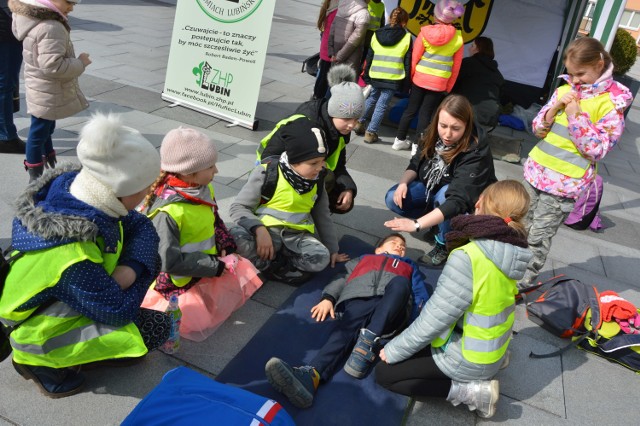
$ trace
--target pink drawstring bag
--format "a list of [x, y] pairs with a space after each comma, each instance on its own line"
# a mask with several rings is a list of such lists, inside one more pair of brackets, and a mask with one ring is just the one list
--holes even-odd
[[[180, 329], [181, 337], [198, 342], [202, 341], [214, 333], [217, 329], [232, 313], [243, 305], [263, 284], [258, 275], [258, 271], [252, 263], [244, 258], [239, 258], [233, 254], [220, 258], [223, 262], [232, 264], [232, 268], [227, 270], [219, 277], [205, 277], [187, 291], [179, 296], [179, 305], [182, 312], [182, 319]], [[169, 302], [159, 293], [150, 287], [147, 293], [141, 307], [165, 312]]]

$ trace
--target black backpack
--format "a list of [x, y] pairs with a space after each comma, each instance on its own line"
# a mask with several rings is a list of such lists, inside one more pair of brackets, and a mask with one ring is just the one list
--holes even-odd
[[[603, 326], [599, 293], [594, 286], [585, 284], [578, 280], [559, 275], [530, 289], [526, 289], [523, 298], [526, 304], [528, 318], [556, 336], [573, 339], [572, 343], [556, 351], [546, 354], [529, 353], [531, 358], [546, 358], [559, 355], [574, 346], [622, 365], [636, 372], [640, 372], [640, 334], [626, 334], [621, 332], [611, 337], [602, 336], [599, 332]], [[534, 293], [537, 297], [533, 301], [526, 303]]]

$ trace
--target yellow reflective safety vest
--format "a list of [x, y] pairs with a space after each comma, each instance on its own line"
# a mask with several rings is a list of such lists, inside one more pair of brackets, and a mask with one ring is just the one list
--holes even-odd
[[368, 27], [368, 31], [374, 31], [381, 27], [382, 18], [384, 14], [385, 10], [385, 6], [383, 2], [374, 3], [373, 1], [369, 1], [368, 6], [368, 10], [370, 17]]
[[[307, 193], [303, 194], [298, 194], [288, 182], [278, 166], [278, 181], [273, 195], [268, 202], [257, 207], [254, 212], [266, 227], [275, 226], [282, 226], [298, 230], [303, 230], [311, 233], [315, 232], [314, 223], [310, 212], [314, 206], [317, 199], [318, 185], [314, 185], [313, 189]], [[267, 164], [262, 166], [266, 168]]]
[[[569, 133], [567, 116], [564, 110], [557, 116], [547, 136], [532, 149], [529, 155], [533, 160], [542, 166], [575, 179], [582, 178], [593, 163], [588, 159], [582, 156], [571, 139]], [[588, 113], [593, 123], [597, 122], [605, 115], [615, 108], [607, 91], [596, 96], [579, 100], [581, 111]], [[557, 98], [560, 98], [571, 90], [571, 86], [567, 84], [557, 89]]]
[[280, 128], [282, 126], [303, 117], [306, 118], [306, 116], [299, 114], [295, 114], [278, 122], [273, 130], [266, 136], [262, 139], [258, 148], [256, 152], [257, 156], [256, 165], [260, 164], [262, 160], [262, 155], [267, 145], [273, 136]]
[[434, 46], [428, 43], [425, 45], [425, 49], [422, 56], [416, 65], [415, 72], [435, 76], [447, 79], [451, 77], [453, 65], [453, 55], [459, 50], [463, 43], [462, 35], [460, 30], [456, 30], [456, 35], [447, 44], [439, 46]]
[[116, 266], [122, 249], [122, 228], [120, 228], [120, 241], [114, 253], [105, 252], [104, 241], [100, 238], [95, 242], [76, 242], [49, 249], [25, 253], [22, 257], [13, 263], [5, 282], [5, 286], [0, 303], [0, 317], [5, 325], [22, 324], [10, 334], [10, 340], [13, 351], [13, 358], [17, 363], [38, 366], [61, 368], [108, 359], [127, 357], [140, 357], [148, 352], [137, 327], [132, 322], [122, 326], [113, 326], [92, 321], [62, 302], [56, 302], [45, 309], [29, 317], [38, 307], [24, 311], [17, 311], [19, 307], [44, 290], [57, 284], [63, 272], [72, 265], [86, 260], [102, 265], [108, 274], [112, 273]]
[[[511, 338], [515, 312], [515, 296], [517, 292], [516, 281], [508, 277], [494, 264], [488, 260], [476, 243], [473, 241], [455, 250], [463, 250], [471, 259], [473, 278], [473, 300], [471, 305], [465, 313], [463, 318], [462, 345], [462, 354], [465, 359], [476, 364], [491, 364], [500, 360], [506, 351]], [[432, 342], [432, 347], [442, 347], [448, 340], [455, 327], [455, 323], [449, 330]]]
[[369, 71], [369, 76], [374, 79], [397, 80], [403, 80], [405, 77], [404, 58], [411, 44], [411, 35], [407, 32], [401, 41], [393, 46], [384, 46], [379, 43], [375, 33], [370, 43], [373, 50], [373, 57]]
[[[256, 165], [260, 164], [262, 160], [262, 154], [273, 136], [280, 127], [284, 125], [300, 118], [309, 118], [301, 114], [295, 114], [278, 122], [273, 130], [261, 140], [260, 144], [256, 152], [257, 156]], [[329, 152], [326, 161], [326, 165], [327, 169], [334, 171], [336, 168], [340, 157], [340, 153], [345, 149], [346, 145], [344, 137], [340, 136], [338, 143], [338, 146], [333, 152]], [[330, 151], [331, 148], [328, 143], [327, 145]]]
[[[203, 204], [195, 204], [187, 202], [175, 202], [163, 206], [156, 209], [148, 215], [149, 219], [155, 217], [159, 212], [163, 212], [169, 215], [176, 223], [178, 227], [180, 235], [180, 249], [181, 253], [188, 253], [201, 252], [214, 255], [218, 253], [215, 238], [215, 216], [213, 207]], [[185, 285], [191, 281], [192, 277], [188, 276], [178, 276], [170, 273], [171, 280], [176, 286], [181, 287]], [[208, 184], [208, 188], [210, 192], [212, 201], [214, 198], [214, 189], [212, 184]]]

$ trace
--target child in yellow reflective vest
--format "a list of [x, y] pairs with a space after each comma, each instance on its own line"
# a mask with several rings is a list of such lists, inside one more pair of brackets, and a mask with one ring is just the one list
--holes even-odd
[[484, 190], [475, 205], [475, 215], [460, 215], [452, 218], [452, 231], [447, 234], [447, 246], [451, 253], [432, 295], [415, 321], [381, 350], [380, 357], [384, 362], [376, 366], [376, 381], [390, 390], [417, 398], [430, 397], [445, 398], [454, 405], [464, 404], [486, 419], [494, 415], [499, 394], [499, 382], [492, 379], [508, 361], [507, 349], [510, 342], [515, 311], [516, 280], [523, 276], [531, 254], [527, 247], [524, 219], [529, 205], [529, 197], [522, 184], [513, 180], [495, 182]]
[[247, 260], [235, 254], [236, 245], [219, 214], [212, 183], [213, 177], [218, 171], [216, 166], [217, 152], [214, 142], [206, 135], [194, 129], [180, 127], [169, 131], [163, 140], [160, 150], [162, 171], [143, 205], [160, 238], [161, 271], [147, 295], [142, 306], [163, 311], [167, 309], [170, 296], [177, 293], [182, 314], [180, 335], [191, 340], [202, 341], [212, 334], [231, 313], [242, 305], [262, 284], [253, 265]]
[[[250, 260], [271, 279], [291, 284], [301, 284], [309, 278], [311, 273], [321, 271], [328, 265], [334, 266], [335, 262], [348, 260], [348, 256], [338, 253], [338, 244], [333, 222], [330, 217], [328, 197], [323, 182], [327, 145], [323, 131], [308, 119], [297, 119], [282, 125], [279, 129], [280, 138], [283, 142], [285, 151], [269, 163], [256, 166], [230, 208], [230, 214], [236, 225], [230, 229], [238, 245], [238, 252]], [[267, 175], [275, 177], [275, 189], [268, 195], [263, 194], [264, 183], [269, 181]], [[320, 239], [315, 237], [316, 230]]]

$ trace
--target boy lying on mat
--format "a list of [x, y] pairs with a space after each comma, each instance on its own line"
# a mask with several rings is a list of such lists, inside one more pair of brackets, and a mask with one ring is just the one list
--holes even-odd
[[334, 320], [338, 314], [340, 324], [308, 366], [292, 367], [278, 358], [270, 358], [265, 367], [265, 373], [270, 384], [278, 391], [284, 394], [296, 407], [306, 408], [311, 405], [320, 380], [327, 381], [334, 373], [346, 353], [352, 351], [344, 367], [345, 372], [358, 379], [365, 377], [376, 359], [381, 336], [398, 331], [415, 318], [428, 298], [423, 276], [412, 260], [405, 258], [406, 242], [402, 235], [395, 233], [384, 238], [371, 255], [367, 254], [346, 263], [346, 273], [335, 278], [323, 291], [322, 300], [311, 309], [311, 317], [317, 321], [323, 321], [329, 316]]

